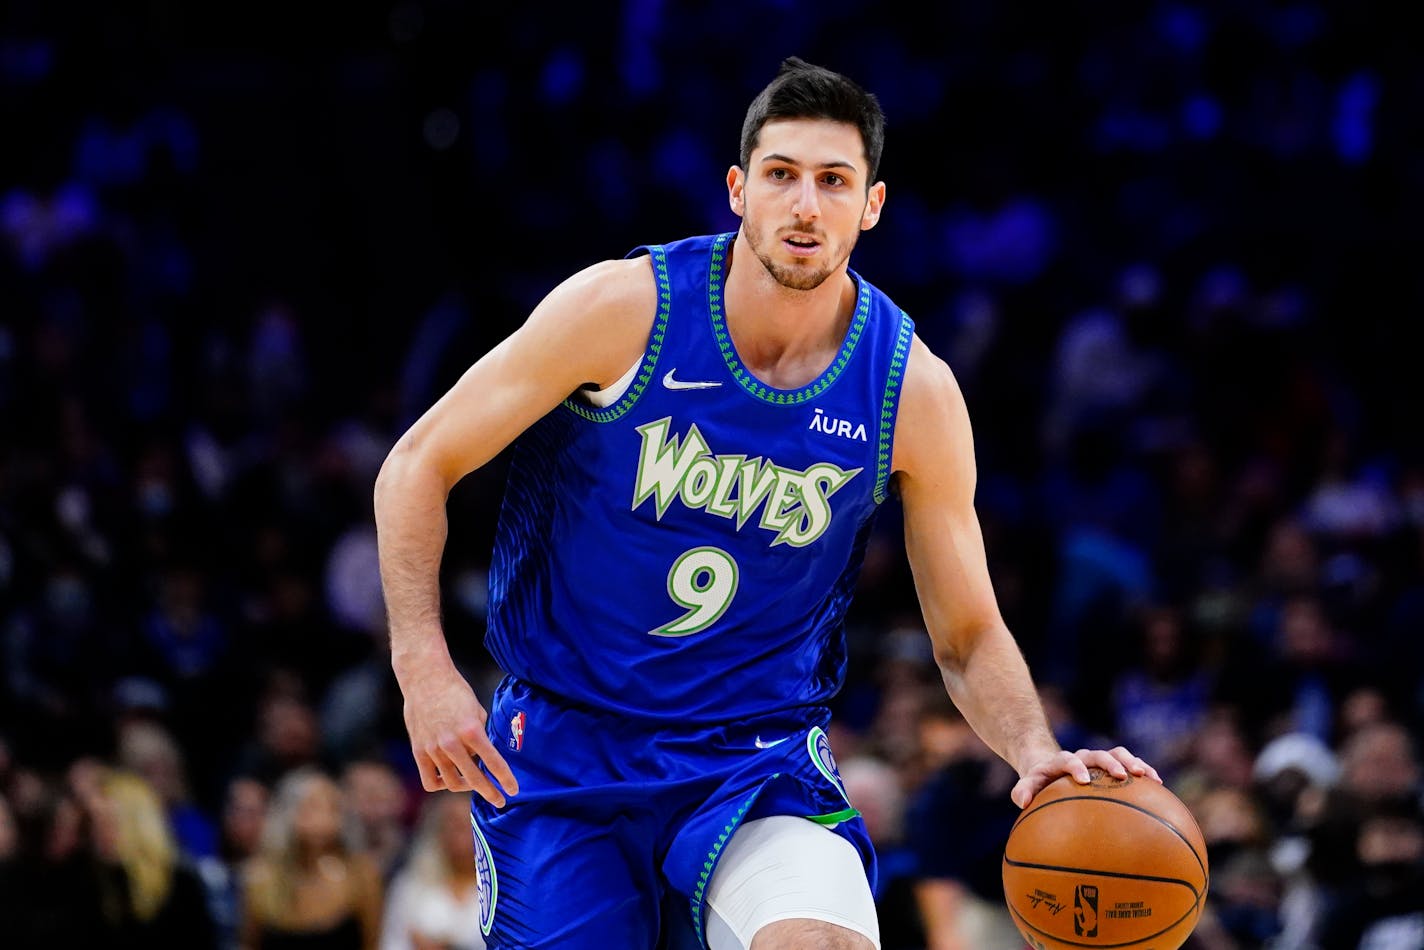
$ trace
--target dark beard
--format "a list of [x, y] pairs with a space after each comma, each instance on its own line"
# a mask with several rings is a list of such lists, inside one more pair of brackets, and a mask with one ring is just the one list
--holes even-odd
[[764, 250], [758, 239], [753, 237], [754, 227], [747, 227], [746, 231], [748, 243], [766, 270], [778, 284], [788, 289], [806, 291], [817, 289], [835, 270], [834, 266], [818, 271], [813, 271], [780, 265], [774, 262]]
[[781, 266], [774, 263], [758, 251], [757, 255], [770, 275], [782, 286], [789, 289], [807, 291], [817, 288], [831, 275], [829, 270], [814, 272]]

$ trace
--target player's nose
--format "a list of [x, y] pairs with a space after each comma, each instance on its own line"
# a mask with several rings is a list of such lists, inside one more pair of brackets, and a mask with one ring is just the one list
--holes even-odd
[[800, 183], [792, 210], [794, 215], [803, 220], [813, 220], [819, 216], [819, 197], [815, 180], [809, 177], [804, 177]]

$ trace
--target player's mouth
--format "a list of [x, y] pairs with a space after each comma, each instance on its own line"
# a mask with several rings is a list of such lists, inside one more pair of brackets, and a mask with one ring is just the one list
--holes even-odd
[[783, 244], [794, 256], [813, 256], [821, 246], [819, 241], [809, 235], [798, 233], [794, 233], [783, 238]]

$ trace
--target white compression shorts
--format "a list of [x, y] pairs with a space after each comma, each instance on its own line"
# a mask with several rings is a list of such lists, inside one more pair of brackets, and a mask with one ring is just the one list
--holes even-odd
[[758, 929], [783, 919], [809, 919], [830, 923], [862, 934], [879, 950], [880, 942], [875, 904], [859, 853], [849, 841], [813, 821], [793, 816], [774, 816], [746, 822], [731, 837], [710, 882], [705, 902], [707, 907], [707, 944], [710, 950], [748, 950]]

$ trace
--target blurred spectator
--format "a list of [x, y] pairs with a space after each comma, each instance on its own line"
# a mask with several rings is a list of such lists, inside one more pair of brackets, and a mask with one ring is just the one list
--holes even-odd
[[1389, 481], [1387, 471], [1359, 457], [1358, 439], [1345, 426], [1337, 425], [1331, 429], [1324, 450], [1325, 458], [1319, 478], [1304, 500], [1302, 518], [1307, 528], [1317, 535], [1334, 540], [1359, 541], [1380, 538], [1394, 530], [1403, 516]]
[[195, 798], [189, 783], [183, 751], [167, 728], [151, 720], [135, 719], [120, 724], [117, 740], [116, 765], [142, 777], [160, 796], [181, 853], [191, 860], [215, 855], [217, 846], [217, 826], [211, 815]]
[[907, 826], [915, 830], [910, 842], [915, 858], [915, 896], [930, 950], [1022, 950], [1023, 940], [1010, 917], [1003, 895], [1001, 859], [1004, 841], [1019, 811], [1008, 795], [1018, 778], [1012, 768], [986, 748], [946, 695], [940, 701], [928, 702], [922, 716], [922, 731], [930, 737], [933, 767], [925, 784], [915, 793], [908, 807]]
[[302, 766], [324, 766], [321, 753], [321, 735], [317, 712], [308, 698], [305, 683], [289, 671], [276, 671], [269, 677], [264, 691], [256, 703], [256, 728], [243, 749], [239, 750], [235, 771], [254, 776], [272, 787], [284, 775]]
[[1105, 417], [1127, 420], [1130, 430], [1124, 434], [1136, 448], [1147, 448], [1159, 435], [1146, 432], [1150, 425], [1160, 425], [1164, 411], [1180, 409], [1168, 388], [1180, 383], [1181, 376], [1163, 342], [1169, 326], [1162, 311], [1162, 277], [1154, 265], [1141, 263], [1124, 268], [1110, 305], [1091, 307], [1070, 317], [1059, 332], [1049, 368], [1052, 388], [1045, 424], [1045, 443], [1050, 453], [1056, 456], [1068, 450], [1081, 428]]
[[8, 704], [14, 709], [15, 738], [30, 756], [49, 750], [45, 766], [59, 765], [68, 756], [87, 750], [81, 734], [103, 706], [116, 668], [121, 668], [124, 656], [122, 637], [105, 634], [105, 614], [95, 580], [77, 563], [61, 563], [49, 569], [35, 582], [39, 588], [33, 602], [22, 601], [2, 617], [5, 663], [1, 667]]
[[230, 727], [225, 716], [213, 714], [216, 708], [231, 708], [239, 698], [228, 677], [226, 665], [231, 658], [230, 624], [215, 597], [213, 576], [196, 556], [175, 552], [151, 580], [152, 587], [139, 622], [140, 640], [131, 664], [142, 676], [160, 685], [166, 697], [165, 723], [185, 749], [185, 768], [191, 768], [205, 788], [222, 764], [214, 759], [227, 753], [214, 748], [213, 738], [227, 739]]
[[262, 416], [274, 417], [301, 398], [310, 384], [310, 373], [301, 321], [290, 301], [274, 299], [267, 302], [253, 314], [247, 354], [248, 390], [254, 410]]
[[94, 829], [95, 848], [101, 861], [114, 863], [123, 873], [103, 877], [114, 888], [106, 894], [105, 907], [116, 932], [108, 946], [142, 948], [166, 946], [216, 950], [219, 938], [210, 911], [206, 890], [190, 859], [179, 850], [164, 803], [148, 782], [137, 774], [121, 769], [102, 769], [86, 807]]
[[1279, 518], [1270, 528], [1260, 560], [1252, 618], [1253, 628], [1263, 646], [1271, 646], [1279, 623], [1279, 613], [1285, 601], [1296, 596], [1307, 596], [1320, 589], [1321, 580], [1320, 569], [1321, 552], [1316, 538], [1299, 517], [1292, 515]]
[[338, 759], [350, 759], [390, 745], [390, 739], [403, 736], [403, 701], [391, 670], [387, 633], [383, 625], [379, 631], [366, 633], [368, 647], [358, 661], [339, 667], [321, 698], [318, 713], [325, 754]]
[[261, 781], [246, 775], [236, 775], [229, 781], [222, 804], [216, 853], [198, 862], [198, 869], [208, 889], [212, 912], [224, 950], [237, 950], [243, 906], [243, 880], [248, 863], [258, 852], [267, 810], [269, 790]]
[[122, 911], [111, 901], [119, 886], [112, 878], [119, 873], [114, 865], [101, 862], [95, 851], [91, 826], [83, 808], [61, 779], [38, 779], [15, 805], [16, 847], [13, 855], [0, 863], [0, 919], [5, 920], [5, 941], [18, 947], [83, 947], [98, 942], [107, 945], [118, 933], [112, 914]]
[[897, 770], [904, 790], [911, 792], [923, 782], [940, 756], [953, 753], [944, 745], [954, 746], [959, 741], [957, 735], [936, 728], [940, 720], [927, 721], [924, 712], [926, 703], [938, 703], [945, 689], [932, 657], [928, 635], [921, 627], [898, 626], [880, 633], [872, 680], [873, 709], [865, 741], [859, 750], [877, 756]]
[[1253, 783], [1268, 819], [1277, 834], [1287, 834], [1298, 828], [1302, 819], [1302, 799], [1324, 795], [1339, 780], [1340, 765], [1337, 757], [1328, 745], [1315, 736], [1301, 732], [1291, 732], [1274, 738], [1264, 746], [1256, 756], [1252, 771]]
[[1117, 667], [1125, 618], [1158, 596], [1158, 579], [1150, 554], [1157, 546], [1160, 492], [1124, 444], [1126, 437], [1117, 418], [1093, 417], [1075, 431], [1061, 458], [1052, 458], [1041, 477], [1042, 507], [1048, 513], [1056, 560], [1046, 644], [1039, 674], [1045, 681], [1069, 688], [1076, 706], [1093, 721], [1106, 721], [1111, 715], [1104, 697]]
[[285, 774], [274, 789], [258, 854], [251, 860], [243, 886], [244, 907], [238, 944], [245, 950], [280, 950], [317, 945], [334, 950], [375, 950], [380, 935], [384, 889], [377, 866], [363, 853], [358, 827], [346, 804], [340, 785], [317, 766], [304, 766]]
[[210, 600], [208, 577], [197, 564], [182, 562], [164, 568], [157, 580], [154, 601], [143, 621], [144, 645], [151, 655], [152, 671], [158, 680], [182, 695], [211, 681], [228, 648], [228, 634], [226, 625]]
[[1307, 817], [1306, 828], [1310, 847], [1306, 867], [1317, 886], [1314, 914], [1317, 921], [1326, 917], [1365, 872], [1359, 846], [1360, 830], [1367, 817], [1379, 809], [1418, 808], [1421, 801], [1421, 766], [1414, 740], [1399, 723], [1388, 722], [1367, 726], [1354, 734], [1340, 749], [1340, 781], [1302, 803]]
[[388, 762], [371, 758], [355, 758], [346, 762], [339, 776], [348, 807], [359, 826], [363, 850], [377, 866], [383, 881], [389, 882], [396, 869], [403, 861], [410, 843], [410, 805], [402, 778]]
[[1360, 820], [1354, 842], [1359, 874], [1341, 886], [1338, 894], [1323, 915], [1318, 944], [1321, 950], [1415, 950], [1424, 945], [1424, 817], [1418, 799], [1395, 799], [1373, 805]]
[[439, 793], [426, 796], [421, 805], [418, 825], [407, 856], [393, 878], [385, 906], [380, 950], [482, 950], [485, 945], [480, 926], [480, 886], [475, 867], [469, 797], [461, 794]]
[[1367, 802], [1374, 802], [1392, 799], [1417, 799], [1424, 790], [1421, 786], [1421, 766], [1417, 741], [1400, 722], [1384, 721], [1362, 726], [1346, 740], [1340, 751], [1341, 773], [1340, 791]]
[[1305, 946], [1310, 941], [1321, 901], [1319, 885], [1307, 866], [1311, 848], [1310, 826], [1324, 797], [1339, 778], [1340, 766], [1334, 751], [1318, 738], [1304, 733], [1288, 733], [1270, 740], [1258, 753], [1253, 768], [1254, 788], [1271, 829], [1270, 864], [1280, 883], [1279, 914], [1281, 929], [1269, 945], [1283, 948]]
[[1188, 628], [1188, 620], [1179, 607], [1155, 604], [1138, 611], [1135, 643], [1137, 655], [1116, 678], [1112, 690], [1113, 732], [1119, 742], [1153, 765], [1165, 781], [1170, 781], [1190, 756], [1192, 740], [1205, 723], [1214, 693], [1212, 676], [1200, 661], [1199, 637]]
[[1312, 594], [1297, 594], [1285, 599], [1281, 605], [1275, 634], [1274, 655], [1268, 666], [1269, 672], [1255, 684], [1254, 714], [1263, 725], [1266, 737], [1291, 731], [1306, 732], [1328, 743], [1335, 741], [1345, 698], [1367, 675], [1354, 660], [1319, 596]]
[[1154, 556], [1163, 582], [1161, 597], [1188, 604], [1222, 586], [1237, 583], [1239, 569], [1232, 559], [1233, 522], [1226, 509], [1230, 468], [1199, 432], [1184, 434], [1158, 452], [1163, 470], [1163, 522]]
[[1250, 789], [1224, 787], [1206, 792], [1192, 807], [1206, 843], [1211, 882], [1207, 902], [1217, 929], [1241, 947], [1262, 946], [1281, 931], [1280, 903], [1283, 889], [1282, 879], [1270, 862], [1269, 849], [1271, 830], [1263, 808]]
[[1239, 714], [1229, 707], [1215, 706], [1203, 724], [1194, 734], [1190, 756], [1181, 766], [1170, 785], [1190, 807], [1200, 796], [1220, 787], [1247, 788], [1253, 784], [1254, 748], [1243, 730]]
[[1401, 722], [1400, 710], [1395, 708], [1391, 697], [1384, 687], [1366, 682], [1362, 682], [1345, 693], [1341, 701], [1336, 733], [1338, 745], [1347, 742], [1353, 734], [1368, 726], [1392, 721]]

